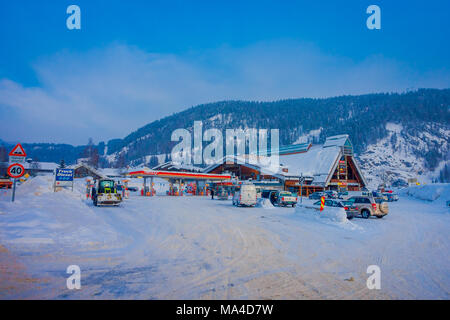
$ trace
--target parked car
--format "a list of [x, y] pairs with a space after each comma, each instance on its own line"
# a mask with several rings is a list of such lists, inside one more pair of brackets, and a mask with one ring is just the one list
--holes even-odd
[[341, 193], [341, 198], [345, 200], [346, 200], [352, 197], [363, 196], [367, 197], [371, 196], [371, 192], [366, 190], [362, 190], [358, 191], [348, 191]]
[[341, 200], [343, 201], [339, 201], [339, 206], [343, 206], [347, 214], [347, 218], [350, 220], [352, 219], [359, 214], [358, 208], [355, 206], [353, 202], [346, 200]]
[[376, 216], [377, 218], [381, 218], [386, 215], [387, 215], [389, 210], [387, 202], [381, 201], [376, 201], [373, 197], [363, 196], [355, 196], [357, 197], [352, 197], [347, 200], [352, 202], [354, 206], [358, 209], [358, 213], [364, 218], [367, 219], [371, 216]]
[[333, 190], [328, 190], [324, 191], [324, 193], [326, 197], [326, 198], [333, 199], [337, 199], [338, 197], [338, 192]]
[[218, 188], [216, 191], [216, 195], [218, 200], [228, 200], [228, 191], [224, 188]]
[[11, 188], [13, 183], [9, 178], [5, 177], [6, 178], [0, 178], [0, 188], [12, 189]]
[[250, 183], [245, 183], [240, 186], [240, 190], [236, 192], [235, 193], [232, 201], [233, 205], [238, 206], [255, 206], [257, 202], [257, 197], [256, 188], [254, 184]]
[[388, 197], [379, 191], [372, 191], [371, 194], [374, 199], [378, 202], [378, 200], [383, 201], [388, 201]]
[[385, 200], [389, 202], [398, 201], [399, 199], [399, 198], [397, 194], [393, 193], [383, 193], [383, 196], [387, 199]]
[[276, 203], [272, 202], [274, 205], [281, 206], [286, 206], [290, 205], [294, 208], [297, 202], [297, 196], [292, 194], [291, 192], [285, 191], [277, 191], [275, 195], [275, 202]]
[[348, 192], [346, 191], [341, 191], [343, 192], [338, 192], [338, 197], [336, 198], [340, 199], [344, 199], [348, 194]]
[[277, 205], [278, 200], [278, 196], [281, 191], [279, 190], [266, 190], [268, 191], [264, 191], [261, 195], [264, 199], [265, 198], [269, 199], [272, 204], [273, 205]]
[[274, 193], [274, 190], [262, 190], [261, 193], [261, 198], [265, 198], [270, 199], [270, 195], [273, 191]]
[[326, 196], [324, 192], [315, 192], [309, 195], [309, 199], [314, 200], [320, 199], [323, 196], [327, 197]]
[[[330, 199], [326, 199], [324, 205], [330, 207], [337, 207], [344, 208], [344, 211], [345, 209], [347, 215], [347, 219], [351, 220], [353, 217], [358, 215], [359, 213], [358, 208], [354, 206], [354, 204], [350, 201], [346, 201]], [[320, 207], [322, 201], [318, 201], [313, 204], [314, 205]]]
[[127, 187], [128, 190], [132, 192], [137, 192], [138, 190], [138, 188], [136, 187]]

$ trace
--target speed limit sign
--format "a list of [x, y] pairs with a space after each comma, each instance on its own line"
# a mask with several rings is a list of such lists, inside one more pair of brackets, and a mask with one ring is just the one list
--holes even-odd
[[25, 172], [24, 166], [18, 163], [13, 163], [15, 164], [12, 164], [8, 167], [7, 172], [8, 175], [13, 178], [19, 178], [23, 176]]

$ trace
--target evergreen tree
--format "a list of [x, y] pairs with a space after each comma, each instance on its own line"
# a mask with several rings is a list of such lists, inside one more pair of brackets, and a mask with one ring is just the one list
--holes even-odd
[[126, 160], [125, 155], [122, 151], [118, 156], [118, 157], [115, 163], [115, 168], [122, 168], [126, 167]]
[[152, 168], [158, 165], [158, 158], [154, 155], [152, 155], [149, 160], [148, 165], [148, 167]]
[[95, 168], [98, 168], [99, 162], [100, 157], [97, 149], [94, 145], [92, 137], [91, 139], [90, 137], [87, 145], [83, 151], [82, 157], [87, 159], [87, 164]]
[[8, 152], [4, 145], [0, 146], [0, 162], [7, 162], [8, 160]]

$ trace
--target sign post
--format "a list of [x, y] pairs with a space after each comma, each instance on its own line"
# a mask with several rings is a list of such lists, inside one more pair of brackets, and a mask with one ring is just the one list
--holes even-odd
[[74, 169], [58, 168], [57, 167], [55, 174], [54, 186], [54, 190], [55, 192], [57, 187], [71, 187], [73, 192], [73, 187]]
[[16, 180], [22, 176], [24, 175], [25, 171], [24, 167], [21, 164], [17, 163], [13, 163], [15, 164], [11, 164], [7, 169], [7, 174], [14, 179], [13, 182], [12, 198], [12, 202], [14, 202], [15, 198]]
[[21, 163], [25, 163], [26, 153], [25, 151], [19, 142], [11, 151], [8, 155], [9, 155], [9, 161], [10, 165], [7, 169], [7, 174], [13, 179], [12, 202], [14, 202], [15, 198], [16, 182], [17, 178], [22, 177], [25, 173], [25, 169]]
[[14, 202], [15, 198], [16, 183], [16, 179], [14, 177], [13, 182], [12, 198], [11, 201]]
[[25, 151], [19, 142], [11, 151], [9, 154], [9, 162], [12, 163], [25, 163], [26, 153]]
[[16, 180], [14, 177], [13, 182], [12, 195], [11, 202], [14, 202], [15, 198], [15, 192], [16, 184]]
[[321, 198], [320, 211], [323, 211], [325, 203], [325, 198], [323, 195]]
[[300, 185], [300, 201], [302, 204], [302, 196], [303, 198], [302, 189], [303, 183], [305, 179], [305, 177], [303, 177], [303, 173], [301, 173], [301, 175], [299, 179]]

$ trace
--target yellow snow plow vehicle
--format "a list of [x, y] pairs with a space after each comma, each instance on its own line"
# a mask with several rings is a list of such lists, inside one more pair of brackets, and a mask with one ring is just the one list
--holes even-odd
[[121, 194], [117, 192], [117, 189], [114, 180], [108, 179], [100, 179], [92, 189], [92, 198], [94, 206], [100, 206], [107, 205], [118, 206], [122, 202], [122, 198]]

